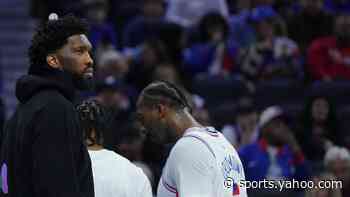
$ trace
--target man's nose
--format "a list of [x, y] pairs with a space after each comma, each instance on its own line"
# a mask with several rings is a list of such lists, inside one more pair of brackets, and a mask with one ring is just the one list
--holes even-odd
[[86, 62], [87, 65], [92, 66], [94, 62], [90, 54], [91, 53], [87, 53]]

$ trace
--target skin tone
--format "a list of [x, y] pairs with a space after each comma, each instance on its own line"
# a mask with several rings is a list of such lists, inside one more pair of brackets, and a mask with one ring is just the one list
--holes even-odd
[[149, 136], [155, 141], [163, 143], [167, 143], [174, 142], [181, 137], [188, 128], [195, 127], [202, 127], [192, 116], [187, 109], [175, 109], [165, 104], [160, 103], [153, 106], [146, 106], [143, 101], [144, 97], [142, 92], [137, 102], [137, 110], [136, 114], [138, 119], [143, 126], [148, 132]]
[[301, 151], [301, 149], [296, 139], [288, 127], [281, 118], [277, 118], [273, 120], [272, 120], [264, 127], [262, 131], [264, 136], [267, 140], [270, 145], [277, 146], [289, 145], [293, 153], [297, 153]]
[[79, 76], [83, 78], [93, 78], [93, 60], [90, 55], [91, 50], [92, 46], [84, 33], [79, 35], [73, 35], [67, 38], [67, 42], [62, 48], [48, 55], [46, 59], [49, 66], [57, 69], [64, 70]]
[[[87, 147], [89, 151], [90, 150], [97, 151], [99, 150], [102, 150], [103, 148], [103, 146], [99, 144], [94, 144], [92, 145]], [[96, 134], [95, 133], [95, 129], [92, 129], [91, 136], [89, 136], [93, 139], [95, 139]], [[86, 143], [89, 144], [92, 142], [88, 139], [86, 139]]]
[[246, 113], [240, 114], [237, 118], [237, 123], [241, 129], [242, 130], [242, 134], [241, 145], [245, 145], [251, 143], [251, 138], [256, 128], [257, 120], [258, 122], [258, 116], [256, 112], [251, 112], [253, 113]]

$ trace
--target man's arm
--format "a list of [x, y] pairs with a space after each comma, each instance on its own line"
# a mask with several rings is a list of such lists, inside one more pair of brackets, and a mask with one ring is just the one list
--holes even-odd
[[[79, 182], [78, 172], [77, 165], [78, 160], [73, 152], [81, 152], [75, 149], [81, 148], [81, 144], [78, 139], [72, 139], [78, 137], [71, 132], [76, 130], [78, 128], [70, 128], [77, 126], [68, 121], [72, 114], [67, 117], [68, 113], [73, 113], [73, 110], [67, 110], [67, 107], [57, 104], [55, 105], [49, 105], [40, 112], [37, 117], [37, 121], [34, 125], [35, 135], [34, 141], [32, 145], [32, 161], [33, 189], [35, 192], [36, 196], [44, 196], [48, 197], [52, 196], [59, 197], [78, 197], [83, 196], [82, 191], [87, 189], [82, 187]], [[93, 191], [93, 187], [92, 189], [88, 191]]]

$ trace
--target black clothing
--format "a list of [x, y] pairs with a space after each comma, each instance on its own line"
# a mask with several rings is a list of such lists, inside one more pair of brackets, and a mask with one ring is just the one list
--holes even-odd
[[94, 197], [94, 191], [91, 164], [87, 149], [84, 143], [82, 131], [79, 124], [78, 117], [73, 104], [75, 90], [72, 79], [62, 71], [52, 71], [40, 76], [36, 75], [28, 75], [24, 76], [17, 81], [16, 88], [16, 95], [20, 103], [14, 115], [6, 124], [4, 131], [4, 138], [1, 150], [1, 166], [3, 176], [2, 192], [12, 197], [49, 197], [53, 196], [58, 197]]

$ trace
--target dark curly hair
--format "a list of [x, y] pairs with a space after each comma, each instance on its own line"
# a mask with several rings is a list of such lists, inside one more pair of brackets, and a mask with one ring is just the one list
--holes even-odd
[[206, 42], [210, 40], [210, 29], [214, 27], [218, 27], [222, 28], [225, 40], [229, 35], [229, 26], [226, 20], [220, 13], [216, 12], [210, 12], [203, 16], [199, 22], [199, 28], [200, 38], [202, 42]]
[[[103, 145], [104, 143], [104, 134], [106, 131], [108, 127], [107, 126], [109, 122], [110, 118], [110, 114], [109, 114], [107, 109], [102, 106], [97, 100], [86, 100], [79, 104], [76, 109], [79, 117], [80, 123], [82, 127], [84, 139], [89, 141], [90, 144], [86, 144], [89, 146], [96, 145]], [[95, 136], [93, 138], [92, 136], [92, 132], [94, 132]]]
[[29, 61], [30, 61], [29, 74], [36, 74], [40, 73], [44, 70], [49, 68], [46, 59], [47, 55], [63, 47], [67, 42], [67, 38], [73, 35], [80, 34], [88, 34], [89, 27], [86, 21], [78, 18], [71, 14], [63, 17], [57, 20], [51, 20], [39, 26], [34, 35], [31, 41], [31, 44], [28, 51]]

